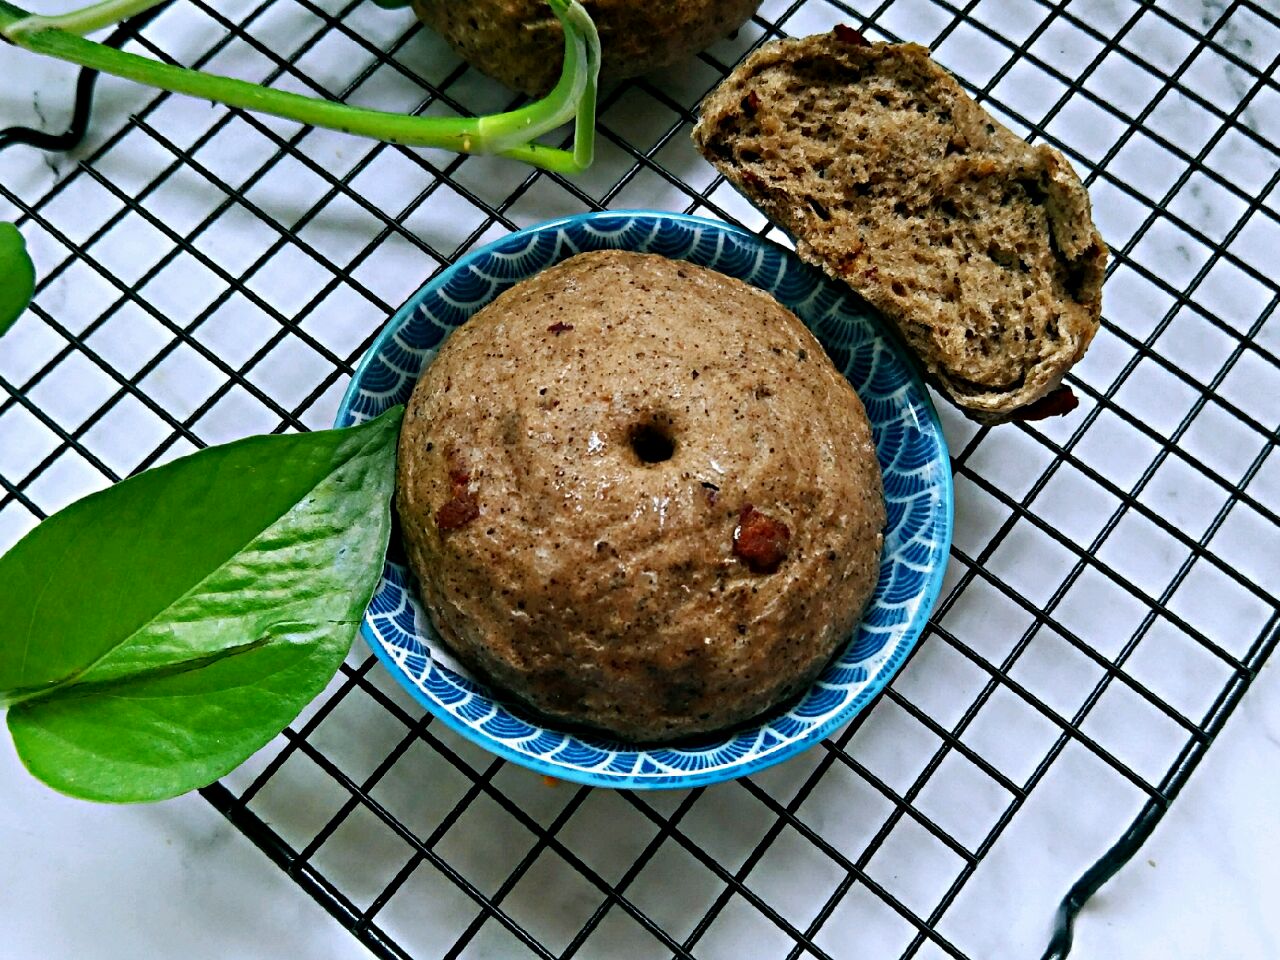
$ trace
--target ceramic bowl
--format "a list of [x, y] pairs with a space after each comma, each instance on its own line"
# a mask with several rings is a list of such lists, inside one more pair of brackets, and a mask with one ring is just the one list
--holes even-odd
[[939, 590], [951, 542], [953, 499], [949, 455], [937, 416], [917, 370], [883, 320], [836, 283], [800, 261], [791, 251], [730, 225], [679, 214], [637, 211], [583, 214], [526, 228], [468, 254], [424, 286], [396, 313], [360, 363], [339, 410], [337, 425], [359, 423], [409, 399], [414, 383], [448, 333], [511, 286], [579, 252], [609, 248], [656, 253], [706, 266], [768, 291], [807, 324], [860, 395], [870, 419], [884, 480], [888, 520], [879, 582], [865, 616], [810, 690], [787, 708], [748, 726], [689, 745], [642, 747], [549, 727], [465, 672], [449, 655], [421, 606], [399, 545], [393, 542], [381, 581], [364, 618], [360, 632], [389, 671], [439, 720], [495, 754], [550, 776], [592, 785], [622, 788], [685, 788], [747, 775], [792, 757], [851, 720], [889, 682], [919, 637]]

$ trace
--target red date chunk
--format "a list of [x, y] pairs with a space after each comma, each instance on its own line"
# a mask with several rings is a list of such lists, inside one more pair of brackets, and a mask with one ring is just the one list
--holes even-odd
[[1012, 419], [1023, 421], [1034, 421], [1067, 414], [1078, 408], [1079, 400], [1069, 386], [1063, 386], [1015, 412]]
[[436, 511], [435, 518], [437, 527], [442, 533], [458, 529], [475, 519], [479, 514], [479, 505], [475, 494], [468, 490], [464, 490], [460, 493], [456, 493]]
[[837, 39], [842, 42], [860, 46], [871, 46], [865, 38], [859, 31], [845, 24], [836, 24], [833, 31]]
[[789, 546], [790, 532], [786, 524], [769, 517], [748, 504], [741, 509], [733, 537], [733, 554], [754, 573], [774, 573], [786, 558]]
[[435, 520], [438, 530], [443, 533], [461, 528], [479, 515], [479, 504], [476, 495], [470, 488], [471, 475], [459, 461], [456, 454], [451, 453], [448, 458], [448, 473], [451, 489], [451, 496], [435, 513]]

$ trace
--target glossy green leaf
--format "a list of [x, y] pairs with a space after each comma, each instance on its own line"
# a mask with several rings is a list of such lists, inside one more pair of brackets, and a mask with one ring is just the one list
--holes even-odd
[[22, 235], [14, 224], [0, 221], [0, 337], [9, 329], [29, 304], [34, 293], [35, 277], [34, 268], [26, 249]]
[[122, 802], [164, 799], [206, 784], [230, 771], [284, 728], [333, 676], [348, 650], [380, 573], [390, 530], [389, 503], [394, 481], [395, 444], [401, 409], [359, 427], [298, 435], [256, 437], [209, 449], [157, 468], [79, 501], [40, 525], [0, 560], [0, 703], [9, 703], [8, 724], [20, 757], [33, 775], [62, 792], [88, 799]]

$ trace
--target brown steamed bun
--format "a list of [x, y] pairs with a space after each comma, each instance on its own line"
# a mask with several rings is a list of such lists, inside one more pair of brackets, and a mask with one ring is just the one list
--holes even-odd
[[867, 417], [854, 391], [807, 328], [768, 294], [711, 270], [651, 255], [609, 251], [578, 255], [510, 289], [451, 334], [418, 383], [408, 406], [400, 441], [397, 503], [409, 559], [438, 632], [466, 666], [544, 716], [634, 741], [659, 741], [718, 729], [750, 719], [807, 688], [852, 630], [877, 583], [885, 514], [880, 475]]

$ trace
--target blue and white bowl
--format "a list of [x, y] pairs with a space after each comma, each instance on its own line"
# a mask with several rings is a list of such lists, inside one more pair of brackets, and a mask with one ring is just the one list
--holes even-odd
[[888, 519], [879, 583], [862, 622], [810, 690], [791, 707], [749, 727], [686, 746], [641, 747], [548, 727], [469, 675], [449, 655], [422, 608], [398, 544], [394, 544], [360, 630], [378, 657], [415, 698], [447, 725], [497, 755], [556, 778], [615, 788], [688, 788], [750, 774], [793, 756], [851, 720], [889, 682], [919, 637], [940, 588], [952, 536], [953, 495], [948, 451], [936, 414], [919, 374], [892, 334], [849, 293], [785, 249], [731, 225], [684, 215], [654, 212], [611, 212], [579, 215], [527, 228], [467, 255], [414, 295], [394, 316], [359, 365], [336, 418], [340, 427], [364, 421], [408, 400], [418, 376], [449, 332], [513, 285], [579, 252], [610, 248], [655, 253], [709, 267], [768, 291], [807, 324], [860, 395], [870, 418], [884, 480]]

